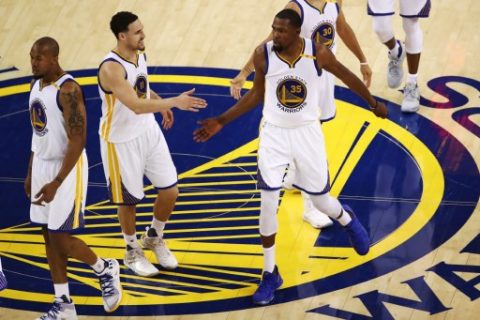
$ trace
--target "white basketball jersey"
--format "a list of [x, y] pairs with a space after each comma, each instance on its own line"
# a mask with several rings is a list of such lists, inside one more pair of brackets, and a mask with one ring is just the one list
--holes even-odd
[[339, 7], [337, 1], [326, 1], [321, 9], [319, 9], [313, 6], [306, 0], [293, 0], [300, 7], [302, 14], [302, 19], [301, 36], [323, 44], [327, 47], [335, 54], [336, 52], [336, 23], [339, 12]]
[[44, 84], [43, 79], [39, 79], [34, 82], [31, 89], [29, 100], [29, 107], [31, 123], [33, 129], [32, 142], [32, 150], [35, 154], [35, 156], [45, 160], [58, 159], [63, 159], [67, 148], [68, 139], [64, 120], [62, 107], [59, 104], [58, 98], [61, 87], [65, 81], [74, 81], [73, 77], [68, 74], [64, 74], [57, 80], [49, 84]]
[[[113, 93], [103, 89], [99, 80], [99, 92], [102, 102], [102, 116], [100, 122], [99, 134], [105, 141], [110, 142], [117, 143], [129, 141], [137, 137], [156, 124], [155, 118], [153, 113], [143, 114], [136, 114], [116, 98]], [[121, 57], [118, 53], [111, 51], [104, 59], [101, 65], [108, 61], [114, 61], [122, 65], [126, 73], [126, 79], [135, 90], [139, 98], [146, 99], [150, 99], [150, 88], [149, 88], [147, 67], [145, 54], [141, 53], [137, 55], [137, 63], [135, 64]]]
[[319, 115], [318, 102], [319, 96], [318, 85], [318, 79], [321, 72], [317, 67], [313, 42], [309, 39], [302, 38], [303, 44], [302, 54], [291, 64], [273, 50], [273, 41], [266, 43], [265, 48], [266, 63], [265, 100], [263, 111], [264, 121], [280, 127], [296, 127], [308, 124], [312, 122], [318, 121]]

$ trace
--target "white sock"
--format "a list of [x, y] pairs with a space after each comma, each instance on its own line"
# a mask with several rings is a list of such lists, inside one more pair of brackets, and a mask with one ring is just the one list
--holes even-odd
[[398, 57], [399, 55], [399, 48], [400, 48], [399, 44], [399, 40], [397, 40], [396, 39], [394, 48], [389, 51], [390, 56], [394, 57]]
[[91, 265], [92, 268], [97, 274], [103, 272], [105, 268], [105, 260], [104, 260], [99, 257], [97, 257], [97, 262], [96, 260], [95, 264]]
[[349, 213], [342, 208], [342, 212], [339, 217], [336, 218], [336, 219], [342, 226], [346, 226], [347, 224], [351, 222], [352, 219]]
[[407, 79], [407, 83], [417, 83], [417, 74], [412, 74], [408, 73]]
[[70, 301], [70, 296], [68, 283], [64, 283], [58, 284], [54, 283], [54, 285], [55, 297], [59, 298], [65, 295], [68, 300]]
[[275, 265], [275, 245], [271, 246], [273, 247], [267, 248], [263, 248], [264, 254], [264, 271], [270, 272], [270, 273], [274, 271]]
[[132, 235], [128, 235], [123, 233], [123, 236], [126, 244], [132, 248], [139, 248], [139, 243], [138, 245], [137, 238], [136, 233], [135, 233]]
[[157, 220], [154, 216], [152, 220], [151, 228], [154, 228], [157, 233], [158, 237], [163, 238], [163, 231], [165, 227], [166, 224], [167, 223], [159, 220]]
[[302, 191], [301, 194], [303, 199], [304, 207], [304, 213], [308, 212], [315, 209], [312, 201], [308, 193]]

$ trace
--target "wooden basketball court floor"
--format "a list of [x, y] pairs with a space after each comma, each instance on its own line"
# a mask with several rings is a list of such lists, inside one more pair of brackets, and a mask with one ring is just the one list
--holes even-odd
[[[156, 279], [143, 279], [121, 269], [125, 295], [122, 307], [110, 316], [104, 315], [94, 277], [85, 266], [72, 260], [69, 265], [70, 288], [81, 319], [299, 319], [477, 319], [480, 311], [480, 211], [478, 207], [480, 148], [480, 37], [478, 32], [480, 5], [476, 0], [442, 0], [433, 2], [430, 18], [421, 21], [425, 42], [418, 76], [423, 105], [417, 115], [404, 115], [399, 110], [402, 92], [386, 88], [387, 53], [372, 31], [371, 18], [366, 15], [366, 0], [344, 0], [344, 11], [373, 70], [372, 94], [386, 101], [391, 115], [389, 120], [373, 119], [362, 102], [339, 82], [336, 94], [338, 105], [337, 118], [323, 126], [326, 137], [333, 194], [353, 207], [367, 228], [374, 244], [366, 257], [355, 256], [338, 225], [320, 232], [302, 221], [303, 204], [299, 194], [285, 191], [278, 215], [280, 223], [276, 256], [285, 283], [271, 306], [255, 308], [249, 301], [261, 273], [262, 257], [257, 234], [259, 200], [255, 185], [256, 140], [260, 115], [259, 109], [226, 127], [213, 141], [199, 145], [190, 139], [197, 120], [220, 113], [235, 102], [228, 95], [228, 80], [241, 68], [255, 46], [268, 34], [274, 14], [284, 7], [286, 0], [230, 0], [58, 1], [0, 0], [0, 109], [1, 147], [0, 192], [0, 255], [10, 288], [0, 293], [0, 319], [33, 319], [48, 309], [53, 293], [39, 230], [28, 225], [28, 201], [22, 193], [29, 153], [31, 132], [28, 114], [29, 51], [34, 40], [48, 34], [59, 41], [61, 66], [73, 73], [84, 87], [89, 115], [88, 151], [90, 168], [86, 232], [80, 235], [98, 254], [123, 259], [123, 244], [113, 206], [105, 202], [105, 184], [100, 162], [97, 131], [100, 111], [94, 71], [105, 54], [116, 44], [107, 24], [114, 13], [123, 9], [136, 13], [144, 25], [152, 88], [164, 97], [192, 88], [209, 101], [209, 109], [195, 115], [175, 111], [176, 126], [165, 134], [179, 172], [181, 196], [165, 235], [181, 266], [177, 271], [163, 271]], [[147, 197], [138, 210], [138, 232], [150, 223], [153, 193], [147, 189]], [[340, 40], [337, 58], [358, 75], [359, 63]], [[397, 37], [404, 39], [400, 16], [393, 17]]]

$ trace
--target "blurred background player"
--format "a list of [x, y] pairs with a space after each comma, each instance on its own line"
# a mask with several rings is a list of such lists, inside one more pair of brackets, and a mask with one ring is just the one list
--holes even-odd
[[58, 62], [59, 48], [58, 43], [53, 38], [45, 37], [34, 42], [30, 52], [32, 71], [34, 78], [32, 82], [29, 101], [31, 123], [33, 130], [30, 161], [27, 177], [25, 181], [25, 191], [31, 202], [30, 217], [31, 223], [42, 225], [42, 231], [45, 241], [47, 259], [54, 285], [55, 299], [52, 308], [38, 319], [44, 320], [65, 319], [77, 319], [75, 306], [70, 296], [67, 275], [67, 265], [69, 256], [90, 265], [99, 279], [102, 292], [104, 308], [108, 312], [116, 311], [121, 302], [121, 293], [119, 263], [114, 259], [101, 259], [81, 240], [69, 233], [84, 226], [84, 211], [88, 179], [88, 164], [85, 150], [86, 134], [86, 114], [83, 92], [71, 75], [64, 73]]
[[143, 247], [152, 250], [161, 266], [168, 269], [175, 269], [179, 264], [163, 239], [163, 229], [173, 210], [178, 194], [176, 169], [171, 158], [170, 152], [162, 132], [153, 114], [159, 111], [162, 115], [164, 128], [170, 128], [173, 122], [173, 114], [170, 109], [176, 107], [182, 110], [195, 111], [206, 106], [206, 101], [192, 96], [194, 89], [172, 98], [162, 99], [149, 88], [144, 40], [145, 36], [142, 23], [135, 14], [128, 12], [119, 12], [111, 18], [110, 27], [117, 40], [117, 45], [104, 59], [100, 66], [98, 75], [99, 91], [102, 102], [102, 116], [99, 129], [102, 160], [111, 202], [118, 205], [118, 216], [126, 244], [125, 265], [139, 276], [151, 276], [158, 274], [158, 270], [145, 256], [137, 241], [136, 230], [136, 206], [144, 196], [143, 176], [147, 177], [158, 191], [154, 206], [152, 225], [141, 238]]
[[[337, 41], [336, 35], [338, 34], [344, 43], [357, 58], [360, 64], [360, 70], [363, 80], [367, 87], [370, 87], [372, 73], [364, 54], [352, 29], [348, 23], [342, 10], [342, 1], [308, 0], [295, 0], [288, 2], [285, 8], [294, 10], [299, 14], [302, 20], [301, 36], [315, 41], [324, 45], [336, 55]], [[324, 70], [319, 85], [324, 88], [323, 93], [319, 100], [318, 105], [320, 109], [320, 118], [321, 123], [331, 120], [335, 117], [336, 111], [334, 92], [335, 80], [332, 74]], [[302, 197], [304, 201], [304, 208], [303, 219], [316, 228], [324, 228], [333, 224], [332, 220], [325, 214], [316, 209], [307, 193], [302, 191]], [[254, 71], [253, 58], [253, 54], [238, 75], [231, 82], [231, 94], [235, 99], [239, 99], [241, 95], [241, 90], [247, 78]], [[292, 163], [289, 167], [284, 183], [284, 188], [291, 189], [295, 187], [296, 165]], [[263, 44], [272, 40], [272, 33], [261, 43]]]
[[[389, 61], [387, 75], [387, 83], [390, 88], [397, 88], [402, 84], [404, 76], [403, 67], [403, 61], [407, 56], [408, 71], [401, 108], [402, 112], [417, 112], [420, 106], [420, 94], [417, 82], [417, 76], [423, 43], [423, 34], [419, 22], [419, 18], [428, 18], [431, 7], [431, 0], [368, 0], [368, 5], [367, 10], [369, 15], [373, 16], [373, 28], [379, 39], [389, 49], [388, 54]], [[400, 7], [400, 13], [405, 34], [405, 44], [395, 38], [392, 23], [392, 16], [395, 12], [394, 4], [399, 1]]]

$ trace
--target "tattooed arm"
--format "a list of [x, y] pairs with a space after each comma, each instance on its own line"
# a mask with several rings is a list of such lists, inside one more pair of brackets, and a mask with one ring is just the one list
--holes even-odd
[[35, 195], [36, 200], [32, 203], [42, 205], [44, 201], [47, 203], [53, 200], [55, 193], [69, 173], [73, 168], [81, 155], [86, 143], [86, 113], [83, 96], [80, 86], [76, 83], [72, 81], [67, 81], [61, 86], [59, 97], [60, 104], [63, 109], [63, 114], [68, 140], [67, 150], [60, 169], [55, 179], [41, 188], [40, 192]]

